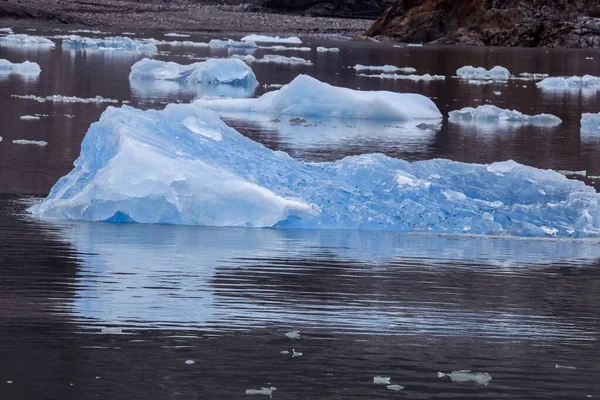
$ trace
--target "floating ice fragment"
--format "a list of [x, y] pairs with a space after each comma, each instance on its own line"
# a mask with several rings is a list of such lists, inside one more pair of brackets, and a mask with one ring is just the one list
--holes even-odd
[[460, 78], [467, 79], [491, 79], [508, 80], [510, 76], [510, 72], [505, 68], [500, 66], [496, 66], [488, 70], [482, 67], [465, 66], [458, 69], [456, 73]]
[[197, 106], [214, 110], [218, 112], [237, 112], [264, 113], [276, 117], [283, 115], [296, 115], [304, 117], [326, 117], [350, 119], [408, 120], [413, 119], [436, 119], [441, 118], [441, 114], [435, 104], [427, 97], [417, 94], [388, 92], [384, 91], [361, 91], [332, 86], [305, 75], [299, 75], [289, 84], [276, 91], [269, 92], [256, 99], [210, 100], [198, 100], [194, 102]]
[[12, 28], [8, 27], [3, 27], [5, 28], [0, 28], [0, 33], [11, 34], [13, 34], [13, 32]]
[[286, 333], [285, 336], [289, 338], [290, 339], [300, 339], [300, 331], [296, 330], [292, 330], [292, 331]]
[[445, 80], [445, 76], [441, 75], [432, 75], [428, 74], [420, 75], [416, 75], [408, 74], [410, 75], [390, 74], [385, 74], [359, 74], [358, 76], [364, 77], [386, 79], [402, 80], [423, 81]]
[[410, 43], [405, 46], [409, 47], [423, 47], [423, 44], [411, 43]]
[[1, 143], [3, 139], [0, 135], [0, 141]]
[[28, 145], [36, 145], [42, 147], [47, 146], [48, 142], [44, 141], [40, 141], [28, 140], [18, 139], [20, 140], [13, 140], [12, 142], [13, 144]]
[[146, 43], [126, 37], [116, 37], [94, 38], [84, 37], [73, 35], [68, 38], [62, 40], [62, 49], [75, 50], [117, 50], [153, 54], [158, 53], [158, 50], [154, 44]]
[[403, 390], [404, 388], [404, 386], [399, 385], [395, 384], [393, 385], [387, 385], [386, 388], [390, 390], [397, 391]]
[[209, 47], [214, 48], [230, 48], [249, 49], [253, 49], [258, 47], [255, 42], [250, 40], [246, 41], [236, 41], [231, 39], [227, 40], [212, 39], [209, 43]]
[[317, 52], [338, 52], [341, 50], [338, 48], [331, 48], [321, 47], [317, 47]]
[[41, 116], [23, 115], [19, 117], [21, 118], [19, 119], [27, 121], [34, 120], [39, 120]]
[[493, 84], [494, 82], [493, 80], [477, 79], [472, 79], [465, 81], [469, 84], [480, 85], [484, 85]]
[[120, 327], [102, 327], [101, 329], [101, 333], [104, 334], [122, 334], [122, 328]]
[[596, 90], [600, 89], [600, 77], [589, 75], [583, 75], [585, 76], [559, 77], [552, 77], [546, 78], [541, 81], [536, 83], [536, 86], [543, 89], [556, 91], [569, 90], [592, 89]]
[[389, 385], [390, 383], [390, 377], [376, 376], [373, 378], [373, 382], [374, 384]]
[[190, 34], [172, 33], [167, 33], [163, 35], [166, 37], [188, 37], [192, 36]]
[[496, 95], [500, 95], [503, 93], [500, 91], [493, 91], [493, 94]]
[[309, 47], [296, 47], [290, 46], [274, 45], [272, 46], [259, 46], [260, 49], [276, 51], [309, 51], [312, 49]]
[[186, 359], [185, 364], [190, 365], [195, 364], [195, 361], [191, 360], [187, 360]]
[[41, 70], [40, 66], [36, 62], [25, 61], [21, 63], [13, 63], [5, 59], [0, 59], [0, 77], [5, 75], [14, 74], [28, 76], [36, 76], [40, 74]]
[[292, 357], [299, 357], [303, 355], [303, 353], [301, 352], [296, 352], [295, 349], [292, 349]]
[[39, 102], [43, 102], [68, 103], [94, 103], [98, 104], [103, 103], [118, 103], [119, 101], [114, 99], [106, 98], [101, 96], [97, 96], [93, 98], [82, 98], [71, 96], [55, 95], [51, 95], [44, 97], [37, 96], [33, 95], [11, 95], [11, 97], [34, 100]]
[[312, 65], [312, 62], [303, 58], [297, 57], [288, 57], [280, 55], [267, 55], [269, 54], [263, 56], [263, 58], [257, 58], [251, 55], [233, 55], [232, 58], [242, 60], [248, 63], [274, 63], [278, 64], [299, 65]]
[[286, 350], [284, 350], [279, 353], [286, 355], [290, 354], [290, 352]]
[[575, 366], [563, 365], [555, 364], [555, 368], [558, 369], [565, 369], [576, 370], [576, 368]]
[[561, 174], [561, 175], [570, 176], [580, 176], [584, 177], [587, 175], [587, 171], [585, 170], [576, 171], [562, 170], [557, 170], [555, 171]]
[[277, 36], [269, 36], [253, 34], [251, 35], [244, 36], [241, 40], [245, 42], [266, 43], [279, 43], [296, 44], [300, 44], [303, 42], [297, 37], [290, 37], [284, 38]]
[[600, 136], [600, 113], [583, 113], [580, 121], [581, 125], [581, 132], [587, 134], [596, 135]]
[[46, 38], [38, 36], [33, 36], [25, 34], [10, 34], [0, 38], [0, 45], [13, 46], [36, 47], [46, 48], [50, 48], [55, 46], [54, 42]]
[[451, 111], [449, 114], [449, 121], [456, 121], [477, 122], [490, 123], [498, 123], [505, 122], [527, 124], [539, 126], [554, 126], [559, 124], [563, 121], [554, 115], [548, 114], [540, 114], [532, 116], [524, 114], [515, 110], [507, 110], [491, 105], [483, 105], [476, 108], [466, 107], [457, 111]]
[[474, 382], [478, 384], [485, 385], [487, 386], [492, 379], [492, 377], [487, 373], [475, 373], [468, 370], [457, 370], [447, 374], [438, 371], [438, 378], [449, 377], [454, 382]]
[[271, 397], [272, 397], [273, 392], [277, 389], [274, 387], [263, 387], [260, 389], [246, 389], [245, 394], [250, 395], [265, 395]]
[[7, 380], [6, 382], [7, 384], [11, 384], [14, 382], [10, 380]]
[[543, 73], [529, 73], [525, 72], [519, 74], [520, 77], [533, 80], [541, 80], [549, 77], [549, 74]]
[[353, 67], [357, 72], [362, 71], [370, 71], [393, 72], [401, 72], [412, 73], [416, 72], [416, 69], [411, 67], [397, 67], [392, 65], [374, 66], [370, 66], [358, 64]]

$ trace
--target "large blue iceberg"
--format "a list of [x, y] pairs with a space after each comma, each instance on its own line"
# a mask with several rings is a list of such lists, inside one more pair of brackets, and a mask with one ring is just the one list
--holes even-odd
[[191, 104], [170, 104], [163, 110], [140, 110], [127, 106], [119, 108], [109, 107], [87, 132], [73, 170], [57, 182], [46, 199], [31, 208], [33, 214], [48, 218], [99, 221], [253, 227], [343, 229], [444, 232], [503, 235], [583, 237], [600, 235], [600, 195], [592, 188], [552, 171], [533, 168], [509, 161], [486, 165], [461, 163], [441, 159], [411, 162], [376, 154], [347, 157], [336, 162], [312, 163], [298, 161], [281, 152], [271, 150], [228, 127], [214, 113]]

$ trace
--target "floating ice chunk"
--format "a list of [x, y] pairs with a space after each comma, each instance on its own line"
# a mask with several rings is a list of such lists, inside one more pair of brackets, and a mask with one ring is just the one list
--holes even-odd
[[186, 359], [185, 364], [190, 365], [196, 364], [195, 363], [195, 361], [191, 360], [187, 360]]
[[489, 79], [508, 80], [510, 76], [509, 70], [503, 67], [499, 66], [495, 66], [489, 70], [482, 67], [465, 66], [458, 69], [456, 73], [460, 78], [467, 79]]
[[397, 67], [392, 65], [374, 66], [370, 66], [358, 64], [353, 67], [357, 72], [364, 71], [369, 71], [392, 72], [399, 72], [412, 73], [416, 72], [416, 69], [411, 67]]
[[18, 140], [13, 140], [12, 142], [13, 144], [28, 145], [36, 145], [42, 147], [49, 145], [47, 144], [49, 143], [45, 141], [41, 141], [27, 140], [20, 139]]
[[19, 119], [27, 121], [35, 120], [39, 120], [40, 118], [41, 117], [37, 115], [31, 116], [33, 115], [23, 115], [19, 117], [21, 118]]
[[364, 77], [386, 79], [402, 80], [423, 81], [445, 80], [445, 76], [441, 75], [432, 75], [428, 74], [420, 75], [416, 75], [408, 74], [410, 75], [390, 74], [385, 74], [359, 74], [358, 76]]
[[312, 65], [312, 62], [303, 58], [297, 57], [288, 57], [280, 55], [264, 55], [263, 58], [257, 58], [251, 55], [233, 55], [232, 58], [242, 60], [248, 63], [274, 63], [278, 64], [301, 65]]
[[25, 34], [10, 34], [0, 38], [0, 45], [11, 46], [35, 47], [50, 48], [55, 46], [55, 43], [53, 41], [43, 37], [37, 36], [33, 36]]
[[36, 62], [25, 61], [21, 63], [13, 63], [9, 61], [4, 59], [0, 59], [0, 77], [6, 75], [15, 74], [25, 76], [36, 76], [40, 74], [41, 70], [40, 66]]
[[580, 121], [581, 125], [581, 132], [586, 134], [599, 135], [600, 137], [600, 113], [583, 113]]
[[309, 47], [296, 47], [290, 46], [274, 45], [272, 46], [259, 46], [260, 49], [276, 51], [309, 51], [312, 49]]
[[[41, 217], [76, 220], [226, 226], [325, 229], [354, 229], [435, 232], [548, 237], [548, 229], [556, 229], [555, 237], [600, 237], [600, 194], [580, 181], [569, 179], [553, 171], [536, 169], [510, 161], [486, 165], [462, 163], [439, 159], [416, 162], [409, 162], [377, 154], [348, 157], [330, 163], [305, 163], [266, 148], [228, 127], [213, 113], [191, 104], [170, 104], [162, 110], [138, 110], [128, 106], [109, 107], [87, 132], [73, 170], [56, 183], [46, 199], [31, 208], [32, 213]], [[191, 117], [203, 123], [208, 130], [221, 132], [221, 140], [217, 141], [185, 126], [183, 122]], [[449, 190], [465, 195], [448, 200], [443, 192]], [[410, 178], [414, 184], [399, 184], [398, 176]]]
[[93, 103], [97, 104], [106, 103], [117, 103], [120, 101], [113, 99], [105, 98], [101, 96], [97, 96], [93, 98], [81, 98], [73, 96], [51, 95], [44, 97], [32, 95], [11, 95], [11, 97], [23, 99], [28, 99], [37, 101], [42, 103], [47, 101], [57, 103]]
[[536, 83], [537, 87], [548, 90], [554, 90], [558, 91], [563, 90], [596, 89], [600, 89], [600, 77], [589, 75], [583, 75], [585, 76], [559, 77], [550, 77]]
[[576, 370], [576, 367], [567, 365], [563, 365], [555, 364], [555, 368], [558, 369], [565, 369]]
[[532, 116], [524, 114], [515, 110], [507, 110], [491, 105], [483, 105], [476, 108], [466, 107], [457, 111], [451, 111], [449, 114], [449, 121], [456, 121], [479, 122], [489, 123], [510, 122], [514, 123], [529, 124], [540, 126], [554, 126], [559, 124], [563, 121], [554, 115], [548, 114], [540, 114]]
[[493, 94], [496, 95], [500, 95], [503, 93], [500, 91], [493, 91]]
[[375, 384], [386, 385], [390, 385], [390, 377], [376, 376], [373, 379], [373, 383]]
[[240, 39], [245, 42], [266, 43], [279, 43], [296, 44], [300, 44], [303, 42], [297, 37], [287, 37], [285, 38], [277, 36], [269, 36], [253, 34], [252, 35], [248, 35]]
[[0, 135], [0, 141], [1, 143], [3, 139]]
[[227, 40], [212, 39], [209, 43], [209, 47], [214, 48], [230, 48], [249, 49], [253, 49], [258, 47], [255, 42], [250, 40], [246, 41], [236, 41], [231, 39]]
[[290, 352], [286, 350], [282, 350], [284, 351], [280, 351], [280, 353], [286, 355], [290, 354]]
[[438, 371], [438, 378], [449, 377], [454, 382], [474, 382], [483, 385], [487, 385], [493, 378], [487, 373], [475, 373], [468, 370], [457, 370], [447, 374]]
[[585, 170], [576, 171], [562, 170], [556, 170], [556, 172], [566, 176], [579, 176], [586, 177], [587, 173], [587, 171]]
[[303, 355], [303, 353], [301, 352], [296, 352], [295, 349], [292, 349], [292, 357], [299, 357]]
[[479, 79], [472, 79], [465, 81], [469, 84], [480, 85], [484, 85], [493, 84], [494, 82], [493, 80]]
[[248, 395], [265, 395], [271, 397], [272, 397], [273, 392], [277, 389], [274, 387], [263, 387], [260, 389], [246, 389], [245, 393]]
[[276, 117], [283, 115], [296, 115], [306, 117], [328, 117], [348, 119], [369, 119], [392, 120], [427, 119], [436, 119], [441, 118], [441, 114], [435, 104], [427, 97], [417, 94], [396, 93], [384, 91], [361, 91], [332, 86], [305, 75], [299, 75], [289, 84], [276, 91], [269, 92], [256, 99], [214, 100], [198, 100], [193, 103], [198, 106], [214, 110], [218, 112], [235, 112], [264, 113]]
[[209, 43], [202, 42], [186, 41], [178, 41], [174, 40], [170, 41], [164, 40], [159, 40], [151, 38], [139, 39], [140, 43], [151, 44], [157, 46], [161, 45], [172, 46], [177, 46], [200, 47], [209, 47]]
[[101, 329], [101, 333], [104, 334], [122, 334], [122, 328], [120, 327], [102, 327]]
[[132, 65], [129, 80], [160, 80], [175, 81], [183, 83], [226, 84], [242, 86], [257, 86], [258, 83], [252, 70], [248, 65], [241, 61], [236, 59], [213, 59], [188, 65], [183, 65], [172, 62], [167, 62], [145, 58]]
[[338, 52], [341, 50], [338, 48], [331, 48], [321, 47], [317, 47], [317, 52]]
[[84, 37], [73, 35], [72, 36], [62, 41], [62, 48], [70, 50], [84, 50], [88, 49], [93, 50], [118, 50], [153, 54], [158, 53], [158, 50], [154, 44], [146, 43], [126, 37], [116, 37], [94, 38]]
[[192, 36], [190, 34], [172, 33], [167, 33], [163, 35], [166, 37], [188, 37]]
[[549, 77], [549, 75], [545, 73], [529, 73], [525, 72], [519, 74], [520, 77], [533, 80], [541, 80]]
[[0, 28], [0, 33], [8, 34], [12, 34], [14, 33], [12, 29], [13, 28], [7, 27], [3, 27], [5, 28]]
[[395, 384], [393, 385], [387, 385], [386, 388], [390, 390], [397, 391], [403, 390], [404, 388], [404, 386], [399, 385]]
[[423, 44], [414, 43], [410, 43], [405, 46], [409, 47], [423, 47]]
[[300, 339], [300, 331], [296, 330], [292, 330], [292, 331], [286, 333], [285, 336], [289, 338], [290, 339]]

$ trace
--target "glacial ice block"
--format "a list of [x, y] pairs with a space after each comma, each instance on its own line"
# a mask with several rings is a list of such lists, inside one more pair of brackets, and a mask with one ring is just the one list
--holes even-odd
[[515, 110], [507, 110], [491, 105], [481, 105], [476, 108], [466, 107], [460, 110], [449, 112], [449, 120], [454, 122], [459, 121], [489, 123], [509, 123], [528, 124], [540, 126], [554, 126], [560, 124], [563, 120], [553, 115], [549, 114], [527, 115]]
[[162, 110], [140, 110], [127, 106], [108, 108], [86, 134], [73, 170], [54, 185], [46, 199], [31, 208], [33, 214], [47, 218], [97, 221], [291, 228], [445, 232], [498, 235], [583, 237], [600, 235], [600, 195], [582, 182], [569, 179], [553, 171], [537, 169], [509, 161], [486, 165], [461, 163], [442, 159], [412, 162], [376, 154], [347, 157], [336, 162], [308, 163], [295, 160], [284, 153], [271, 150], [245, 137], [225, 124], [212, 112], [190, 104], [170, 104]]
[[536, 86], [542, 89], [557, 91], [571, 90], [590, 89], [600, 89], [600, 77], [589, 75], [583, 75], [585, 76], [559, 77], [550, 77], [546, 78], [541, 81], [536, 83]]
[[83, 37], [75, 35], [72, 35], [68, 38], [63, 39], [62, 44], [62, 49], [75, 50], [81, 50], [85, 49], [96, 50], [118, 50], [151, 54], [159, 53], [157, 47], [153, 44], [144, 42], [126, 37], [115, 37], [95, 38]]
[[24, 34], [10, 34], [0, 38], [0, 45], [11, 46], [39, 47], [46, 48], [50, 48], [55, 46], [55, 43], [51, 40], [43, 37]]
[[225, 113], [230, 112], [262, 113], [274, 116], [289, 115], [308, 117], [326, 117], [350, 119], [408, 120], [413, 119], [437, 119], [443, 117], [436, 105], [428, 98], [419, 94], [399, 93], [384, 91], [361, 91], [329, 85], [307, 75], [299, 75], [289, 84], [276, 91], [269, 92], [256, 99], [231, 99], [198, 100], [193, 103], [198, 106]]
[[596, 135], [600, 138], [600, 113], [583, 113], [581, 119], [581, 132], [583, 133]]
[[255, 49], [258, 47], [255, 42], [250, 40], [244, 41], [236, 41], [231, 39], [227, 40], [212, 39], [209, 43], [209, 47], [214, 48], [240, 49]]
[[464, 79], [491, 79], [508, 80], [510, 76], [509, 70], [504, 67], [499, 66], [495, 66], [489, 70], [482, 67], [465, 66], [460, 68], [456, 72], [457, 76]]
[[245, 42], [266, 43], [277, 43], [296, 44], [300, 44], [303, 42], [297, 37], [287, 37], [285, 38], [277, 36], [269, 36], [253, 34], [251, 35], [247, 35], [240, 40]]
[[226, 84], [239, 86], [256, 87], [258, 83], [252, 70], [247, 64], [240, 60], [234, 59], [211, 59], [201, 62], [185, 65], [178, 64], [174, 62], [167, 62], [145, 58], [132, 65], [129, 80], [147, 80], [151, 81], [158, 80], [173, 81], [181, 83], [198, 83], [218, 85], [219, 84]]
[[15, 74], [27, 76], [36, 76], [40, 74], [41, 70], [40, 66], [36, 62], [25, 61], [21, 63], [13, 63], [9, 61], [4, 59], [0, 59], [0, 78], [4, 75]]

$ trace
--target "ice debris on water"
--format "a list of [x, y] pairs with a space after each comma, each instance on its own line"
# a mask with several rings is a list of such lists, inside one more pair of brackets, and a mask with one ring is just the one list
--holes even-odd
[[185, 83], [226, 84], [244, 86], [255, 86], [258, 84], [255, 75], [250, 67], [242, 61], [234, 59], [212, 59], [187, 65], [183, 65], [172, 62], [167, 62], [145, 58], [132, 65], [129, 80], [160, 80], [173, 81]]
[[580, 121], [581, 125], [581, 132], [586, 134], [599, 135], [600, 137], [600, 113], [583, 113]]
[[492, 378], [488, 373], [476, 373], [469, 370], [458, 370], [450, 373], [446, 373], [438, 372], [438, 378], [448, 377], [454, 382], [472, 382], [483, 385], [488, 385]]
[[158, 49], [154, 44], [146, 43], [126, 37], [116, 37], [94, 38], [73, 35], [68, 38], [63, 39], [62, 44], [62, 49], [73, 50], [117, 50], [153, 54], [158, 53]]
[[495, 66], [488, 70], [482, 67], [464, 66], [455, 71], [458, 77], [465, 79], [489, 79], [508, 80], [510, 76], [509, 70], [504, 67], [500, 66]]
[[536, 83], [537, 87], [548, 90], [560, 91], [565, 90], [593, 89], [600, 90], [600, 77], [589, 75], [583, 75], [585, 76], [559, 77], [552, 77], [546, 78], [541, 81]]
[[276, 387], [263, 387], [260, 389], [246, 389], [245, 394], [250, 395], [265, 395], [270, 397], [271, 398], [272, 396], [274, 391], [277, 390]]
[[29, 140], [19, 139], [17, 140], [13, 140], [12, 142], [13, 144], [28, 145], [34, 145], [38, 146], [43, 147], [48, 145], [48, 142], [44, 141], [39, 141]]
[[276, 36], [270, 36], [253, 34], [251, 35], [244, 36], [241, 40], [245, 42], [266, 43], [279, 43], [296, 44], [300, 44], [303, 42], [297, 37], [285, 37], [287, 38]]
[[574, 366], [565, 365], [555, 364], [555, 369], [563, 369], [576, 370], [576, 367]]
[[549, 74], [543, 73], [533, 73], [523, 72], [525, 73], [521, 73], [518, 75], [522, 78], [533, 80], [541, 80], [546, 78], [549, 77]]
[[373, 382], [374, 384], [389, 385], [391, 377], [377, 376], [376, 375], [373, 379]]
[[19, 117], [21, 118], [19, 119], [27, 121], [38, 120], [40, 119], [40, 116], [34, 115], [23, 115]]
[[195, 361], [191, 360], [187, 360], [186, 359], [185, 364], [190, 365], [196, 364], [195, 363]]
[[405, 46], [409, 47], [423, 47], [423, 44], [417, 43], [410, 43]]
[[493, 82], [495, 81], [491, 80], [473, 79], [472, 79], [465, 81], [469, 84], [478, 85], [487, 85], [495, 83]]
[[40, 74], [41, 70], [40, 65], [34, 62], [26, 61], [20, 63], [13, 63], [5, 59], [0, 59], [0, 76], [14, 74], [29, 76], [36, 76]]
[[427, 97], [417, 94], [382, 91], [362, 91], [329, 85], [307, 75], [299, 75], [289, 84], [278, 90], [269, 92], [256, 99], [231, 99], [198, 100], [194, 102], [197, 106], [224, 113], [233, 112], [263, 113], [276, 117], [284, 115], [293, 115], [305, 117], [327, 117], [349, 119], [407, 120], [414, 119], [438, 119], [443, 117], [436, 105]]
[[285, 333], [285, 336], [289, 338], [290, 339], [300, 339], [300, 331], [296, 330], [292, 330], [292, 331]]
[[169, 104], [162, 110], [138, 110], [128, 106], [108, 107], [98, 122], [91, 125], [81, 145], [81, 152], [71, 172], [56, 183], [45, 200], [29, 209], [35, 215], [47, 218], [96, 221], [251, 227], [409, 231], [523, 236], [600, 237], [600, 194], [583, 182], [569, 179], [553, 171], [533, 168], [510, 161], [487, 164], [469, 164], [440, 159], [412, 162], [376, 154], [347, 157], [334, 162], [316, 163], [298, 161], [280, 152], [274, 152], [225, 125], [214, 113], [191, 104]]
[[554, 126], [559, 124], [563, 121], [554, 115], [548, 114], [540, 114], [532, 116], [524, 114], [515, 110], [507, 110], [491, 105], [481, 105], [476, 108], [466, 107], [460, 110], [449, 112], [449, 121], [481, 122], [486, 123], [500, 123], [504, 122], [524, 124], [529, 124], [539, 126]]
[[102, 327], [101, 329], [101, 333], [104, 334], [122, 334], [122, 328], [120, 327]]
[[239, 49], [254, 49], [258, 47], [255, 42], [251, 40], [243, 41], [236, 41], [231, 39], [227, 40], [212, 39], [208, 44], [210, 48], [216, 48]]
[[412, 67], [399, 67], [391, 65], [374, 66], [357, 64], [353, 67], [357, 72], [364, 71], [373, 71], [386, 72], [390, 73], [393, 72], [399, 72], [412, 73], [416, 72], [416, 69]]
[[118, 103], [119, 101], [114, 99], [106, 98], [101, 96], [97, 96], [93, 98], [81, 98], [73, 96], [53, 95], [46, 96], [44, 97], [32, 95], [12, 95], [10, 96], [16, 98], [34, 100], [38, 102], [71, 103], [93, 103], [97, 104], [106, 103]]
[[0, 141], [1, 143], [3, 139], [0, 135]]
[[275, 45], [271, 46], [259, 46], [260, 49], [276, 51], [301, 51], [306, 52], [311, 50], [311, 48], [309, 47], [300, 47], [288, 46], [278, 45]]
[[340, 49], [338, 48], [330, 48], [322, 47], [318, 46], [316, 50], [318, 52], [334, 52], [336, 53], [340, 51]]
[[257, 58], [251, 55], [233, 55], [232, 58], [242, 60], [248, 63], [273, 63], [277, 64], [300, 65], [312, 65], [311, 61], [303, 58], [297, 57], [288, 57], [280, 55], [270, 55], [268, 54], [263, 56], [263, 58]]
[[364, 77], [386, 79], [402, 80], [423, 81], [445, 80], [446, 77], [442, 75], [429, 75], [431, 74], [418, 75], [408, 74], [410, 75], [391, 74], [387, 74], [381, 73], [383, 74], [358, 74], [358, 76]]
[[50, 48], [55, 46], [55, 43], [51, 40], [43, 37], [24, 34], [10, 34], [0, 38], [0, 45], [13, 46], [29, 47], [33, 47]]
[[280, 351], [280, 355], [281, 354], [287, 355], [291, 353], [290, 352], [286, 350], [282, 350], [284, 351]]
[[13, 34], [13, 32], [12, 28], [8, 27], [2, 27], [4, 28], [0, 28], [0, 33], [7, 34]]
[[163, 35], [166, 37], [189, 37], [192, 35], [188, 34], [184, 34], [178, 33], [172, 32], [174, 33], [167, 33]]
[[295, 349], [292, 349], [292, 357], [299, 357], [303, 355], [303, 353], [301, 352], [296, 352]]
[[394, 385], [387, 385], [386, 388], [390, 390], [397, 391], [403, 390], [406, 387], [396, 384], [392, 384]]

